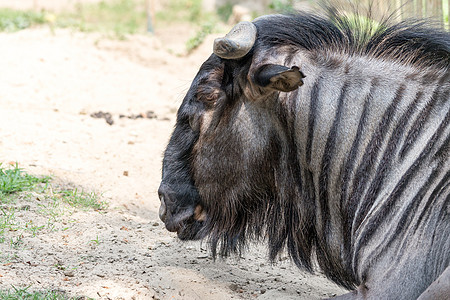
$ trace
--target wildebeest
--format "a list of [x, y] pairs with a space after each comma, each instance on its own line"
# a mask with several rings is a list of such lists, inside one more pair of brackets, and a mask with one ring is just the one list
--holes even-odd
[[450, 37], [447, 32], [430, 28], [423, 21], [371, 23], [368, 19], [344, 16], [331, 9], [328, 17], [313, 14], [275, 15], [237, 24], [226, 36], [215, 41], [213, 54], [203, 63], [178, 111], [176, 125], [164, 155], [162, 181], [158, 192], [161, 200], [160, 216], [169, 231], [176, 231], [182, 240], [207, 238], [214, 256], [240, 252], [249, 240], [267, 240], [271, 261], [284, 249], [298, 266], [311, 270], [314, 258], [327, 277], [353, 292], [342, 297], [349, 299], [448, 299], [450, 292], [450, 158], [449, 154], [450, 84], [449, 76]]

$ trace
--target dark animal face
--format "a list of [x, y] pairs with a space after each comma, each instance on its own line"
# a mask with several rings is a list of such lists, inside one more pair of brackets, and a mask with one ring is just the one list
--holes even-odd
[[216, 244], [220, 239], [222, 243], [235, 243], [244, 236], [249, 222], [256, 216], [251, 213], [264, 207], [274, 195], [276, 177], [274, 170], [280, 155], [280, 139], [286, 139], [281, 118], [274, 113], [280, 104], [276, 99], [280, 91], [292, 91], [302, 84], [303, 75], [295, 65], [293, 68], [266, 62], [251, 53], [238, 60], [221, 59], [214, 54], [202, 65], [178, 111], [176, 126], [164, 155], [162, 181], [158, 192], [161, 200], [160, 216], [169, 231], [176, 231], [181, 239], [198, 239], [210, 235]]
[[158, 192], [161, 201], [161, 205], [159, 214], [169, 231], [176, 231], [181, 239], [194, 239], [202, 237], [200, 230], [204, 225], [205, 219], [204, 205], [200, 199], [198, 189], [194, 186], [193, 167], [194, 147], [198, 142], [205, 112], [211, 110], [220, 93], [220, 82], [223, 72], [223, 66], [218, 58], [212, 57], [204, 63], [194, 80], [178, 112], [176, 126], [164, 155], [162, 181]]

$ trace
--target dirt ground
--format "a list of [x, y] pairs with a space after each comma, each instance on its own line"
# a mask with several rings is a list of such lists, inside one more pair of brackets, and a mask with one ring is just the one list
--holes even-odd
[[[52, 175], [55, 181], [98, 193], [109, 203], [109, 208], [103, 213], [79, 210], [70, 216], [68, 230], [56, 230], [24, 239], [24, 246], [18, 250], [8, 248], [5, 243], [0, 244], [0, 252], [15, 258], [0, 265], [0, 289], [29, 286], [31, 290], [59, 290], [70, 296], [84, 296], [100, 299], [317, 299], [341, 294], [345, 292], [319, 274], [311, 275], [296, 268], [285, 256], [275, 265], [268, 264], [265, 245], [256, 245], [240, 259], [235, 258], [213, 261], [205, 245], [199, 242], [183, 243], [165, 229], [158, 217], [159, 200], [156, 192], [160, 181], [162, 154], [175, 122], [175, 113], [199, 66], [210, 55], [213, 36], [208, 37], [204, 44], [190, 56], [176, 56], [189, 33], [189, 28], [169, 28], [159, 32], [154, 36], [133, 36], [125, 41], [107, 40], [96, 34], [84, 34], [60, 28], [53, 33], [45, 27], [11, 33], [0, 33], [0, 157], [1, 162], [17, 161], [29, 174]], [[99, 111], [111, 113], [113, 124], [109, 125], [104, 119], [92, 118], [91, 114]], [[120, 118], [120, 115], [146, 114], [149, 110], [151, 118]], [[100, 241], [94, 245], [91, 240]]]

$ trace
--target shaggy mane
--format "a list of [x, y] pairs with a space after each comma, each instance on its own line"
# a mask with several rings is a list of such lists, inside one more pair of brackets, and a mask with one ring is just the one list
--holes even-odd
[[[274, 262], [282, 251], [286, 251], [294, 263], [300, 267], [312, 271], [314, 258], [322, 262], [321, 267], [330, 279], [344, 287], [352, 289], [359, 285], [358, 279], [343, 265], [345, 262], [330, 260], [325, 245], [315, 227], [314, 187], [313, 174], [309, 171], [302, 177], [297, 155], [294, 130], [287, 120], [285, 126], [287, 132], [286, 148], [279, 146], [282, 142], [273, 137], [264, 156], [256, 158], [261, 164], [236, 183], [233, 179], [242, 175], [234, 170], [227, 173], [236, 175], [232, 178], [222, 178], [220, 182], [197, 177], [196, 185], [203, 179], [209, 186], [201, 196], [210, 206], [208, 210], [210, 217], [206, 222], [201, 236], [207, 236], [213, 257], [244, 252], [248, 244], [247, 241], [269, 241], [269, 259]], [[350, 56], [366, 56], [414, 66], [419, 70], [438, 70], [441, 74], [450, 68], [450, 33], [427, 26], [426, 21], [406, 21], [393, 24], [388, 18], [381, 22], [372, 21], [360, 14], [346, 16], [334, 9], [327, 9], [328, 17], [322, 15], [307, 13], [262, 17], [254, 21], [258, 34], [253, 51], [240, 60], [229, 60], [224, 63], [224, 76], [227, 89], [227, 101], [216, 106], [217, 118], [222, 118], [223, 107], [237, 100], [242, 93], [238, 84], [227, 85], [229, 81], [238, 81], [240, 73], [245, 80], [254, 51], [273, 49], [288, 45], [319, 55], [327, 51]], [[221, 136], [221, 140], [233, 145], [233, 136]], [[218, 175], [204, 171], [201, 176], [213, 178]], [[284, 108], [280, 107], [276, 114], [287, 114]], [[219, 170], [228, 169], [225, 159]], [[265, 176], [261, 177], [256, 171], [265, 170]], [[220, 59], [214, 56], [210, 59], [216, 63]], [[273, 172], [271, 162], [278, 167]], [[226, 195], [221, 197], [220, 201], [216, 201], [217, 195]], [[278, 119], [288, 120], [287, 116]], [[221, 120], [214, 120], [214, 125]], [[209, 182], [216, 182], [213, 187]]]
[[432, 67], [448, 69], [450, 65], [450, 33], [440, 29], [434, 28], [425, 20], [416, 20], [412, 19], [395, 23], [392, 15], [379, 22], [372, 20], [369, 14], [346, 14], [336, 8], [326, 8], [326, 16], [304, 12], [288, 15], [280, 15], [276, 17], [259, 19], [255, 23], [258, 29], [258, 38], [259, 42], [270, 47], [275, 47], [283, 45], [293, 45], [311, 51], [331, 50], [352, 55], [358, 55], [391, 60], [420, 67]]

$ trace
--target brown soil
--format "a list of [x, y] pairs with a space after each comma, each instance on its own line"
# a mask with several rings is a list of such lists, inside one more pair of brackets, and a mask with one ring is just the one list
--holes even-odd
[[[51, 31], [46, 27], [11, 33], [0, 33], [0, 121], [0, 162], [18, 161], [22, 168], [33, 174], [53, 175], [58, 184], [74, 186], [87, 191], [97, 191], [111, 204], [105, 213], [79, 210], [63, 218], [68, 228], [25, 237], [23, 246], [15, 250], [4, 243], [0, 243], [0, 254], [13, 257], [8, 263], [0, 264], [0, 289], [29, 286], [31, 290], [60, 290], [72, 296], [86, 296], [98, 299], [252, 299], [318, 299], [345, 292], [320, 275], [312, 275], [297, 269], [285, 256], [274, 266], [268, 264], [265, 245], [254, 246], [241, 258], [213, 261], [205, 245], [199, 242], [183, 243], [165, 229], [157, 215], [159, 200], [156, 193], [160, 179], [162, 153], [174, 125], [175, 113], [199, 66], [210, 54], [213, 36], [208, 37], [205, 43], [190, 56], [181, 57], [172, 53], [182, 52], [187, 30], [171, 30], [171, 35], [165, 39], [159, 36], [133, 36], [125, 41], [107, 40], [95, 34], [85, 34], [64, 30]], [[16, 218], [29, 218], [37, 204], [31, 203], [28, 211], [18, 214]], [[100, 112], [104, 113], [97, 119], [90, 115]]]

